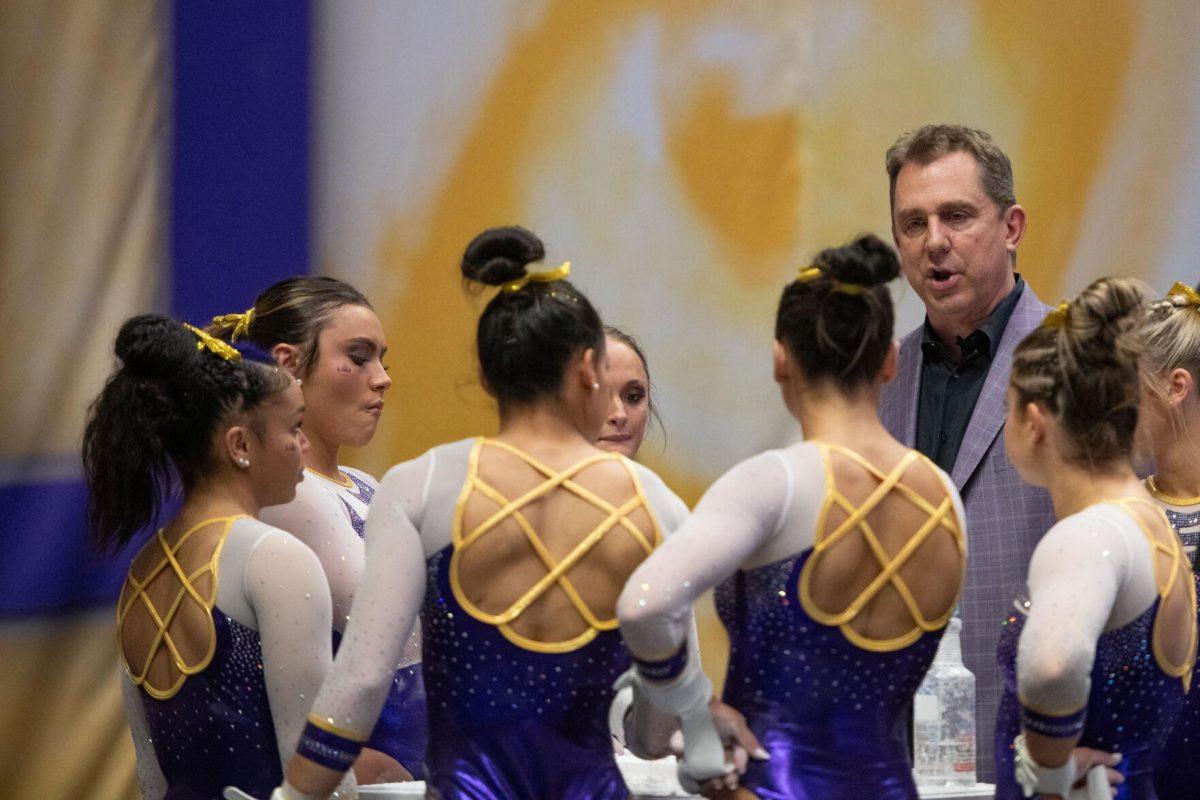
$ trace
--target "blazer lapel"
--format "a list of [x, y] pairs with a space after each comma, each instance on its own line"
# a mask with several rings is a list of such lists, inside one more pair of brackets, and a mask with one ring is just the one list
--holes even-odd
[[898, 370], [894, 395], [899, 404], [898, 441], [905, 446], [911, 448], [916, 445], [916, 429], [921, 369], [922, 371], [921, 344], [923, 335], [922, 328], [919, 327], [901, 340], [898, 361]]
[[950, 477], [961, 492], [978, 467], [983, 457], [1002, 428], [1006, 415], [1004, 405], [1014, 351], [1017, 344], [1043, 320], [1048, 309], [1027, 283], [1006, 327], [966, 430]]

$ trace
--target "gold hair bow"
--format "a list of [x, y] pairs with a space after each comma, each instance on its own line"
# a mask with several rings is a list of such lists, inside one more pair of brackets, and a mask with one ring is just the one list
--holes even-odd
[[[832, 291], [840, 293], [854, 295], [859, 294], [866, 290], [868, 287], [862, 285], [832, 280]], [[806, 283], [822, 278], [826, 275], [825, 271], [817, 266], [810, 266], [800, 271], [796, 279], [797, 282]]]
[[1190, 306], [1194, 307], [1200, 312], [1200, 293], [1190, 286], [1182, 282], [1176, 282], [1167, 293], [1167, 297], [1178, 296], [1182, 296]]
[[1066, 326], [1066, 318], [1070, 304], [1068, 301], [1064, 300], [1059, 303], [1057, 307], [1050, 311], [1043, 320], [1042, 326], [1054, 330], [1060, 330]]
[[255, 310], [253, 306], [244, 312], [223, 315], [215, 317], [211, 320], [214, 324], [232, 326], [232, 331], [230, 337], [230, 342], [235, 342], [240, 337], [247, 335], [249, 327], [253, 320]]
[[510, 293], [514, 293], [522, 289], [531, 282], [546, 283], [558, 281], [566, 279], [570, 273], [570, 261], [566, 261], [556, 269], [538, 273], [529, 273], [519, 279], [502, 285], [501, 290]]
[[214, 337], [202, 330], [187, 323], [183, 323], [183, 327], [195, 334], [198, 338], [197, 349], [202, 350], [207, 349], [213, 354], [227, 361], [236, 361], [241, 359], [241, 353], [227, 343]]

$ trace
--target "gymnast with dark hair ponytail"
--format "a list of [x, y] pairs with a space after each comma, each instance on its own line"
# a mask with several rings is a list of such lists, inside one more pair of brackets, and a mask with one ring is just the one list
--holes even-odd
[[[180, 511], [159, 528], [134, 558], [118, 602], [117, 625], [125, 706], [136, 749], [141, 793], [146, 799], [219, 797], [223, 787], [234, 782], [265, 798], [282, 775], [281, 757], [294, 751], [308, 707], [330, 665], [330, 596], [316, 556], [297, 539], [254, 518], [263, 506], [290, 501], [301, 477], [307, 443], [301, 429], [303, 402], [298, 383], [255, 346], [232, 347], [200, 330], [155, 314], [128, 319], [118, 334], [115, 349], [119, 365], [89, 409], [82, 452], [90, 496], [91, 537], [99, 550], [121, 546], [158, 521], [165, 501], [181, 493]], [[278, 581], [281, 570], [294, 577]]]
[[[647, 468], [594, 446], [609, 407], [604, 330], [599, 316], [585, 295], [567, 280], [570, 265], [534, 272], [528, 266], [544, 258], [543, 242], [524, 228], [486, 230], [468, 245], [460, 268], [468, 283], [494, 292], [478, 322], [476, 340], [482, 385], [499, 404], [499, 434], [442, 445], [391, 469], [382, 481], [366, 527], [366, 567], [333, 672], [319, 694], [278, 798], [324, 796], [357, 755], [381, 707], [401, 648], [420, 612], [429, 733], [425, 764], [429, 794], [447, 800], [627, 800], [628, 792], [614, 758], [608, 718], [614, 683], [630, 663], [616, 627], [615, 602], [627, 576], [687, 514], [682, 502]], [[631, 749], [642, 755], [665, 755], [674, 720], [634, 700], [630, 714], [617, 717]]]
[[[681, 774], [697, 781], [710, 779], [724, 768], [702, 724], [689, 726], [688, 719], [710, 690], [698, 659], [684, 647], [690, 609], [703, 592], [715, 588], [717, 609], [732, 642], [723, 700], [740, 711], [763, 746], [736, 787], [706, 792], [707, 797], [845, 800], [909, 800], [917, 797], [906, 745], [896, 733], [953, 612], [962, 582], [966, 557], [961, 501], [949, 477], [922, 455], [901, 445], [886, 432], [875, 414], [880, 387], [896, 373], [896, 351], [892, 344], [893, 308], [886, 284], [898, 275], [899, 263], [889, 247], [874, 236], [863, 236], [848, 246], [824, 250], [783, 289], [776, 318], [773, 370], [787, 408], [803, 428], [804, 442], [752, 457], [726, 472], [706, 493], [679, 531], [634, 572], [617, 604], [621, 630], [635, 658], [638, 687], [665, 710], [682, 716], [685, 743]], [[745, 759], [734, 746], [732, 761]]]

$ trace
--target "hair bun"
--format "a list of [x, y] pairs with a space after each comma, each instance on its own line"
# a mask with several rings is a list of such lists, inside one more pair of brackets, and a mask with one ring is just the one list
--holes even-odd
[[143, 314], [131, 318], [122, 325], [114, 346], [115, 353], [126, 370], [132, 373], [147, 376], [170, 374], [185, 367], [195, 357], [195, 337], [178, 323], [160, 314]]
[[828, 275], [836, 281], [868, 287], [872, 287], [888, 283], [899, 275], [900, 265], [894, 250], [885, 242], [873, 234], [864, 234], [847, 246], [827, 249], [817, 256], [816, 262], [824, 266]]
[[[1102, 278], [1095, 281], [1070, 303], [1067, 312], [1065, 329], [1069, 346], [1080, 352], [1096, 347], [1101, 351], [1108, 349], [1134, 327], [1139, 313], [1145, 309], [1152, 293], [1148, 286], [1139, 280], [1131, 278]], [[1133, 342], [1123, 341], [1122, 344], [1128, 346]]]
[[501, 285], [520, 278], [526, 274], [526, 265], [544, 259], [545, 253], [543, 242], [534, 234], [519, 225], [488, 229], [476, 236], [467, 247], [462, 259], [461, 270], [465, 278], [488, 285]]
[[1116, 278], [1102, 278], [1094, 282], [1070, 303], [1072, 315], [1081, 314], [1086, 318], [1106, 326], [1120, 322], [1144, 307], [1151, 294], [1149, 288], [1136, 279]]

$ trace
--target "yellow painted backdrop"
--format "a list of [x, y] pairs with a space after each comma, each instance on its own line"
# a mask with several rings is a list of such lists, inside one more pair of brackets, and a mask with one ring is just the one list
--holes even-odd
[[[483, 227], [513, 222], [530, 227], [548, 242], [550, 263], [572, 259], [574, 280], [590, 294], [605, 318], [640, 337], [647, 348], [669, 438], [648, 443], [642, 456], [689, 502], [735, 461], [796, 436], [769, 379], [768, 349], [774, 303], [787, 277], [814, 251], [866, 230], [889, 235], [884, 149], [901, 133], [929, 121], [957, 121], [990, 130], [1014, 160], [1018, 199], [1029, 209], [1030, 231], [1020, 253], [1020, 270], [1044, 299], [1053, 300], [1106, 273], [1136, 274], [1164, 288], [1172, 279], [1200, 277], [1192, 228], [1200, 216], [1200, 172], [1193, 152], [1200, 141], [1196, 46], [1200, 8], [1185, 2], [781, 2], [520, 2], [448, 5], [416, 14], [380, 0], [354, 5], [326, 4], [318, 16], [318, 259], [321, 270], [358, 282], [375, 298], [393, 348], [394, 397], [376, 442], [356, 459], [375, 473], [436, 443], [495, 430], [494, 410], [474, 375], [472, 338], [480, 303], [464, 296], [456, 273], [463, 246]], [[708, 612], [702, 621], [707, 666], [722, 675], [724, 643]], [[916, 299], [898, 283], [902, 331], [920, 321]]]

